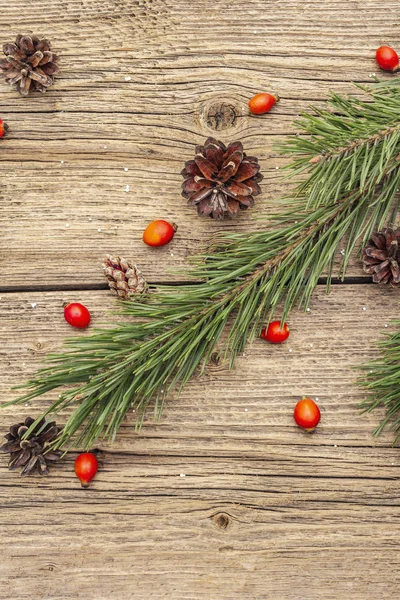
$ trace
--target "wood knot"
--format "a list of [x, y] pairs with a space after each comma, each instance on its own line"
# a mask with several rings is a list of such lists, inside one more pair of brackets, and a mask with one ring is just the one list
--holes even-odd
[[231, 517], [226, 513], [217, 513], [213, 518], [216, 525], [219, 529], [226, 530], [229, 526], [231, 523]]
[[41, 568], [40, 566], [40, 570], [45, 571], [49, 571], [51, 572], [57, 569], [57, 565], [54, 563], [45, 563]]
[[237, 116], [235, 107], [231, 104], [224, 102], [218, 102], [220, 103], [215, 103], [209, 106], [207, 112], [205, 116], [205, 120], [208, 127], [216, 131], [219, 131], [227, 129], [231, 127], [235, 124]]
[[38, 340], [29, 348], [29, 352], [33, 354], [41, 353], [46, 351], [44, 342], [40, 340]]

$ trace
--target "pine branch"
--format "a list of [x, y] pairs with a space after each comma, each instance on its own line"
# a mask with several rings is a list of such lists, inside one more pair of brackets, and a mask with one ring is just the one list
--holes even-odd
[[[363, 387], [369, 392], [369, 396], [362, 402], [361, 407], [365, 412], [370, 412], [379, 407], [384, 407], [386, 410], [386, 415], [374, 432], [375, 435], [379, 435], [385, 427], [390, 423], [396, 435], [394, 444], [400, 442], [400, 331], [390, 334], [386, 334], [384, 340], [378, 343], [381, 353], [380, 357], [371, 363], [363, 365], [359, 368], [364, 372], [363, 376], [359, 379], [358, 384]], [[399, 327], [400, 321], [396, 321], [392, 324]]]
[[343, 237], [347, 236], [339, 275], [344, 276], [352, 252], [357, 244], [369, 238], [372, 231], [387, 221], [393, 220], [398, 208], [400, 133], [398, 118], [400, 111], [400, 79], [395, 86], [378, 84], [369, 101], [332, 96], [331, 111], [318, 111], [304, 116], [298, 124], [307, 137], [293, 137], [283, 146], [283, 151], [292, 155], [291, 176], [300, 179], [291, 199], [291, 212], [275, 218], [278, 229], [246, 234], [222, 233], [207, 252], [193, 261], [192, 284], [178, 287], [163, 286], [140, 301], [130, 300], [123, 304], [121, 314], [130, 319], [109, 330], [99, 331], [88, 337], [67, 341], [68, 351], [48, 356], [47, 365], [25, 384], [26, 394], [12, 402], [23, 402], [55, 389], [68, 387], [45, 413], [53, 415], [63, 409], [75, 407], [57, 443], [59, 448], [75, 438], [78, 446], [91, 447], [99, 437], [114, 439], [128, 411], [135, 409], [137, 417], [136, 428], [140, 429], [146, 409], [153, 402], [156, 418], [160, 417], [165, 397], [175, 389], [179, 391], [196, 372], [202, 373], [212, 353], [227, 329], [228, 334], [223, 346], [231, 368], [247, 342], [259, 336], [262, 326], [276, 314], [278, 306], [280, 318], [284, 321], [295, 305], [306, 309], [319, 277], [328, 269], [328, 288], [335, 258]]

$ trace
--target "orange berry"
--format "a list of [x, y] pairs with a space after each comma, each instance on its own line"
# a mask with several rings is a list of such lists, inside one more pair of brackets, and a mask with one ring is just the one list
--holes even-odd
[[274, 105], [279, 99], [278, 96], [268, 93], [258, 93], [250, 99], [248, 103], [251, 113], [256, 114], [263, 114], [269, 112]]
[[177, 226], [168, 222], [164, 220], [155, 220], [147, 226], [143, 234], [143, 240], [147, 245], [155, 247], [162, 246], [168, 244], [172, 239], [177, 229]]
[[278, 344], [283, 342], [289, 337], [290, 333], [289, 326], [285, 322], [281, 328], [281, 322], [278, 320], [269, 323], [268, 327], [263, 329], [260, 337], [272, 343]]
[[4, 123], [2, 119], [0, 119], [0, 138], [4, 137], [8, 129], [7, 125]]
[[78, 328], [86, 328], [90, 325], [91, 316], [89, 310], [85, 306], [80, 303], [67, 303], [64, 307], [64, 317], [67, 322], [72, 326]]
[[96, 456], [92, 453], [86, 452], [88, 453], [83, 453], [78, 456], [75, 461], [74, 468], [76, 475], [81, 482], [82, 487], [88, 487], [90, 482], [96, 474], [98, 469], [98, 462]]
[[310, 398], [305, 397], [297, 403], [294, 410], [294, 418], [298, 426], [308, 431], [312, 431], [318, 424], [320, 420], [321, 416], [319, 408], [317, 404]]
[[376, 60], [379, 66], [384, 70], [393, 72], [398, 70], [399, 66], [399, 59], [398, 55], [394, 49], [388, 46], [380, 46], [376, 51]]

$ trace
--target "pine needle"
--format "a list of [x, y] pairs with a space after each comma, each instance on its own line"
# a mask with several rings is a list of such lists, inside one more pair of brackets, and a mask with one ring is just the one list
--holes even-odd
[[[373, 361], [360, 367], [363, 372], [363, 376], [359, 379], [358, 384], [366, 389], [369, 393], [368, 397], [362, 402], [361, 407], [364, 412], [370, 412], [379, 407], [384, 407], [386, 411], [386, 415], [374, 432], [375, 435], [379, 435], [387, 425], [391, 425], [395, 433], [395, 439], [394, 444], [397, 444], [400, 440], [400, 330], [390, 334], [385, 334], [385, 339], [379, 342], [377, 347], [381, 350], [380, 357]], [[399, 327], [400, 321], [394, 321], [393, 325]]]

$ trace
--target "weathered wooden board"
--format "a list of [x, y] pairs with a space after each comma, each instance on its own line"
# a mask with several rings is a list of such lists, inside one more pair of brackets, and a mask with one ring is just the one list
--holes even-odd
[[[4, 42], [21, 32], [44, 33], [62, 56], [62, 71], [49, 93], [24, 99], [1, 83], [0, 115], [12, 128], [0, 145], [0, 397], [3, 402], [16, 395], [10, 390], [35, 372], [47, 352], [58, 349], [71, 330], [62, 318], [62, 303], [67, 300], [82, 301], [92, 309], [94, 325], [111, 322], [106, 314], [116, 303], [108, 291], [87, 291], [103, 283], [101, 261], [107, 251], [135, 259], [151, 281], [179, 281], [188, 256], [221, 227], [245, 232], [264, 226], [260, 218], [285, 208], [278, 198], [287, 189], [279, 173], [286, 160], [278, 156], [274, 145], [296, 129], [292, 121], [311, 104], [323, 106], [330, 90], [355, 94], [351, 81], [368, 84], [375, 69], [374, 49], [383, 42], [397, 46], [398, 0], [347, 1], [250, 0], [246, 2], [157, 0], [52, 0], [0, 2], [0, 25]], [[0, 455], [0, 493], [2, 548], [0, 567], [0, 596], [10, 599], [165, 600], [395, 600], [399, 586], [399, 454], [390, 431], [375, 439], [371, 434], [382, 414], [360, 415], [358, 407], [364, 392], [353, 385], [356, 365], [376, 355], [375, 341], [399, 313], [399, 293], [367, 284], [334, 286], [329, 297], [319, 285], [308, 313], [292, 313], [290, 339], [277, 348], [256, 340], [229, 372], [224, 364], [209, 366], [204, 376], [194, 379], [178, 398], [170, 398], [159, 426], [148, 417], [140, 434], [133, 433], [134, 414], [127, 419], [114, 446], [99, 444], [101, 470], [89, 490], [81, 490], [73, 474], [73, 452], [45, 479], [22, 479], [7, 470], [5, 457]], [[228, 142], [240, 138], [248, 151], [259, 156], [265, 178], [255, 208], [235, 221], [219, 223], [197, 218], [180, 195], [182, 163], [192, 156], [194, 145], [211, 134]], [[303, 393], [318, 398], [323, 421], [313, 435], [304, 434], [293, 424], [292, 407]], [[178, 233], [170, 246], [155, 251], [144, 246], [140, 237], [146, 224], [158, 216], [178, 222]], [[250, 117], [246, 101], [253, 93], [266, 89], [279, 93], [281, 101], [268, 116]], [[0, 433], [24, 415], [37, 415], [53, 396], [0, 410]], [[363, 276], [355, 256], [348, 274]]]
[[[277, 168], [283, 164], [273, 145], [294, 130], [292, 120], [311, 103], [321, 104], [332, 90], [355, 93], [350, 81], [367, 82], [374, 69], [373, 49], [382, 42], [393, 42], [399, 2], [387, 1], [383, 12], [378, 2], [307, 2], [252, 0], [244, 5], [224, 1], [187, 3], [169, 0], [121, 0], [114, 2], [60, 0], [30, 3], [20, 1], [1, 4], [0, 25], [5, 41], [21, 31], [39, 31], [48, 36], [62, 56], [62, 70], [53, 89], [44, 95], [22, 98], [2, 84], [0, 114], [11, 126], [9, 137], [1, 142], [0, 166], [1, 238], [0, 288], [26, 286], [70, 286], [102, 283], [101, 262], [106, 252], [120, 253], [136, 260], [152, 281], [180, 279], [176, 268], [184, 266], [186, 257], [220, 227], [246, 231], [264, 226], [258, 219], [277, 209], [277, 199], [284, 189]], [[194, 145], [209, 135], [217, 135], [227, 142], [240, 138], [249, 152], [259, 155], [265, 177], [262, 194], [253, 210], [233, 222], [218, 224], [199, 218], [180, 196], [182, 162], [192, 157]], [[146, 224], [157, 216], [175, 220], [180, 228], [174, 243], [156, 254], [142, 244], [141, 235]], [[256, 118], [248, 115], [247, 100], [254, 93], [265, 88], [279, 93], [282, 99], [271, 114]], [[362, 275], [357, 259], [348, 273]]]
[[[168, 401], [161, 424], [156, 426], [149, 417], [140, 436], [133, 433], [130, 419], [113, 446], [101, 445], [101, 470], [89, 490], [81, 491], [73, 474], [74, 452], [45, 479], [22, 479], [6, 470], [4, 457], [1, 461], [0, 495], [3, 553], [0, 569], [0, 592], [13, 600], [28, 598], [108, 598], [235, 599], [323, 600], [353, 597], [360, 600], [397, 597], [399, 558], [399, 455], [389, 432], [376, 439], [371, 434], [381, 415], [359, 415], [358, 405], [364, 393], [355, 387], [352, 367], [376, 355], [375, 340], [400, 310], [398, 293], [371, 285], [336, 285], [328, 297], [320, 286], [313, 299], [310, 313], [294, 313], [290, 320], [292, 335], [284, 346], [271, 346], [260, 340], [247, 349], [231, 373], [222, 365], [210, 368], [205, 376], [193, 380], [179, 397]], [[4, 400], [12, 397], [9, 386], [19, 384], [35, 371], [46, 352], [57, 349], [71, 330], [62, 320], [62, 302], [70, 297], [61, 292], [31, 293], [3, 294], [0, 303], [0, 361], [3, 366], [0, 394]], [[323, 421], [313, 435], [303, 434], [292, 422], [293, 405], [303, 393], [319, 398]], [[94, 323], [107, 322], [104, 312], [114, 307], [113, 297], [108, 292], [76, 292], [73, 299], [82, 301], [93, 309]], [[9, 407], [0, 412], [0, 430], [27, 414], [37, 415], [45, 400], [39, 398], [28, 406]]]

